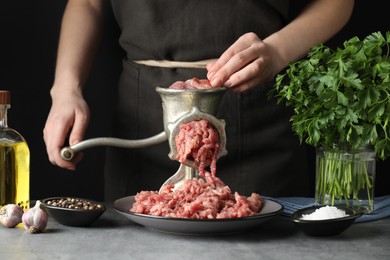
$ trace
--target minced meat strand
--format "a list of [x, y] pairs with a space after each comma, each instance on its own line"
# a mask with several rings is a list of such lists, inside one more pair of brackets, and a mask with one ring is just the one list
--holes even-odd
[[206, 166], [210, 165], [211, 174], [216, 175], [216, 164], [219, 147], [219, 138], [216, 131], [207, 120], [195, 120], [180, 125], [178, 134], [175, 136], [175, 140], [178, 154], [176, 159], [180, 162], [185, 164], [188, 158], [194, 161], [194, 165], [198, 168], [199, 175], [204, 175]]

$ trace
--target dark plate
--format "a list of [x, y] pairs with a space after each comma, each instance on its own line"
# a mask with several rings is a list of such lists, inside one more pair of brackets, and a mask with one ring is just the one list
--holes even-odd
[[281, 213], [283, 206], [275, 202], [268, 200], [264, 200], [264, 205], [260, 213], [254, 216], [232, 219], [234, 218], [224, 219], [207, 219], [203, 220], [195, 219], [173, 218], [155, 216], [130, 212], [129, 210], [131, 206], [135, 201], [134, 196], [128, 196], [115, 201], [114, 208], [120, 213], [132, 221], [136, 223], [158, 231], [186, 235], [205, 235], [224, 234], [240, 232], [256, 226]]
[[344, 217], [340, 218], [336, 218], [323, 220], [302, 220], [302, 215], [311, 214], [317, 209], [324, 206], [312, 206], [310, 207], [304, 208], [297, 211], [292, 214], [291, 218], [295, 225], [306, 234], [312, 236], [332, 236], [339, 235], [347, 229], [354, 223], [355, 219], [363, 215], [363, 213], [361, 212], [345, 206], [334, 206], [339, 209], [344, 210], [349, 216]]

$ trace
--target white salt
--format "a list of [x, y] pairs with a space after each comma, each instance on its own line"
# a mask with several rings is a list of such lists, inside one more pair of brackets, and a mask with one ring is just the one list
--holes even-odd
[[321, 220], [339, 218], [348, 216], [350, 216], [344, 212], [346, 211], [341, 210], [336, 207], [332, 206], [325, 206], [315, 210], [313, 213], [309, 214], [303, 214], [301, 218], [303, 220]]

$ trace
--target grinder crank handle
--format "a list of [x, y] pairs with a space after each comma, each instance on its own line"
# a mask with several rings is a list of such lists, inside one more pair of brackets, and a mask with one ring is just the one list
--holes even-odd
[[61, 156], [64, 160], [71, 161], [76, 153], [87, 148], [98, 146], [111, 146], [125, 148], [140, 148], [158, 144], [163, 142], [168, 139], [165, 131], [164, 131], [156, 135], [148, 138], [136, 140], [131, 140], [116, 138], [106, 137], [94, 138], [83, 141], [71, 146], [62, 148], [61, 152]]

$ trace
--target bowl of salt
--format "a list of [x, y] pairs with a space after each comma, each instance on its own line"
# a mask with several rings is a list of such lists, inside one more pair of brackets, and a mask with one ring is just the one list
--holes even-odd
[[301, 209], [297, 211], [292, 214], [291, 218], [294, 224], [302, 231], [307, 235], [320, 237], [321, 236], [332, 236], [339, 235], [351, 226], [357, 218], [364, 214], [346, 206], [337, 205], [335, 206], [313, 206]]

